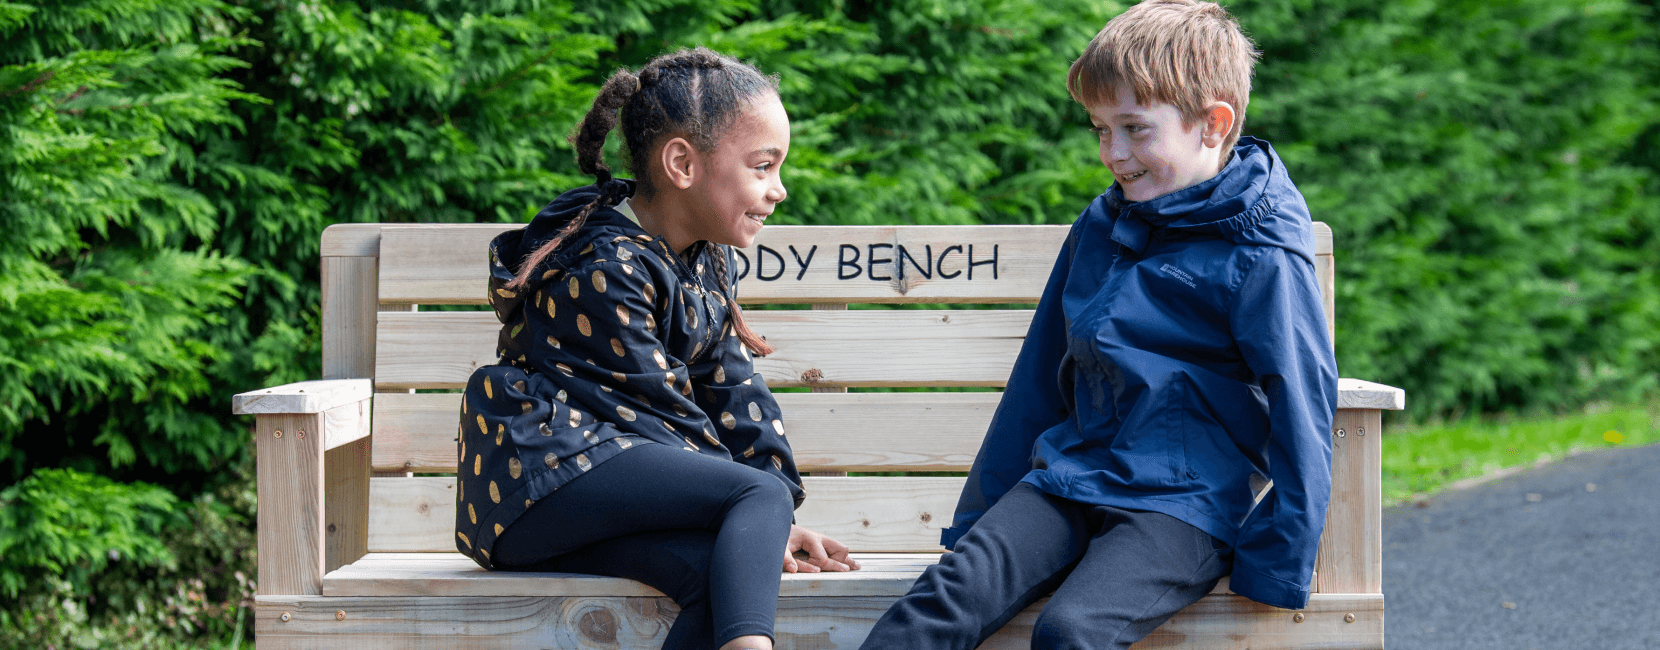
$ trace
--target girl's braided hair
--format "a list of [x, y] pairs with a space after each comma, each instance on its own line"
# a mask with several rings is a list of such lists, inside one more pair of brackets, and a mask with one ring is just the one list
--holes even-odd
[[[638, 194], [648, 199], [656, 194], [649, 169], [656, 147], [663, 139], [675, 135], [685, 136], [700, 153], [713, 153], [720, 137], [734, 124], [749, 99], [767, 92], [777, 93], [778, 78], [762, 74], [753, 67], [700, 46], [659, 56], [635, 73], [621, 67], [605, 82], [587, 114], [568, 140], [575, 146], [577, 166], [583, 173], [595, 175], [601, 193], [551, 238], [526, 257], [508, 288], [523, 287], [537, 267], [562, 243], [583, 227], [588, 217], [599, 207], [617, 205], [626, 196], [627, 183], [613, 177], [611, 168], [604, 162], [603, 145], [614, 127], [622, 133], [630, 170], [635, 174]], [[731, 290], [726, 246], [718, 246], [714, 256], [719, 289], [729, 308], [735, 334], [756, 355], [768, 355], [774, 350], [747, 326]]]

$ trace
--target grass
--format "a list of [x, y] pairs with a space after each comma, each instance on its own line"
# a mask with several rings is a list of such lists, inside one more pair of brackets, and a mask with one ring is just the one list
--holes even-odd
[[1613, 447], [1638, 446], [1660, 442], [1660, 401], [1647, 403], [1592, 407], [1579, 414], [1525, 418], [1472, 418], [1455, 422], [1398, 429], [1385, 434], [1382, 465], [1383, 499], [1385, 507], [1467, 482], [1474, 481], [1566, 457], [1580, 451]]

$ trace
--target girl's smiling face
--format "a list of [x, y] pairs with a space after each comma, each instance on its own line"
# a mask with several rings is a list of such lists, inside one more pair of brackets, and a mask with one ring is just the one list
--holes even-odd
[[790, 122], [777, 94], [768, 92], [752, 98], [717, 144], [714, 151], [701, 157], [703, 175], [690, 190], [691, 220], [687, 229], [697, 239], [744, 248], [750, 246], [777, 204], [788, 197], [779, 173], [788, 152], [790, 141]]
[[[1100, 143], [1099, 153], [1102, 163], [1112, 171], [1127, 200], [1134, 202], [1147, 201], [1202, 182], [1217, 174], [1224, 162], [1220, 148], [1222, 137], [1233, 124], [1233, 108], [1224, 102], [1213, 103], [1206, 119], [1190, 126], [1184, 124], [1179, 110], [1172, 104], [1157, 102], [1150, 107], [1138, 104], [1132, 90], [1126, 86], [1118, 88], [1114, 99], [1086, 105]], [[1225, 118], [1218, 124], [1219, 111], [1225, 108]]]

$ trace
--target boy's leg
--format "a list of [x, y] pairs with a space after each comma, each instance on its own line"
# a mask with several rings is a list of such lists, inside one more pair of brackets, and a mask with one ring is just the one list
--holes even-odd
[[1051, 597], [1034, 626], [1033, 650], [1090, 650], [1123, 649], [1146, 636], [1182, 608], [1209, 594], [1221, 577], [1231, 572], [1231, 559], [1210, 535], [1169, 515], [1092, 506], [1089, 518], [1101, 523], [1082, 558]]
[[1089, 540], [1083, 506], [1045, 494], [1024, 482], [1009, 491], [956, 543], [956, 552], [944, 554], [936, 565], [929, 567], [906, 594], [881, 617], [861, 647], [870, 650], [972, 650], [1030, 604], [1056, 587], [1086, 548]]

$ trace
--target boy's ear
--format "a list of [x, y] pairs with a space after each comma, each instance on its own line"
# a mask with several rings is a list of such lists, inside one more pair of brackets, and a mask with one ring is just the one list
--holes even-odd
[[696, 152], [690, 143], [682, 137], [675, 137], [668, 141], [661, 150], [661, 165], [667, 182], [678, 189], [689, 189], [701, 167]]
[[1229, 103], [1222, 101], [1216, 101], [1207, 106], [1204, 118], [1205, 127], [1202, 140], [1205, 147], [1219, 147], [1232, 130], [1236, 120], [1235, 108]]

